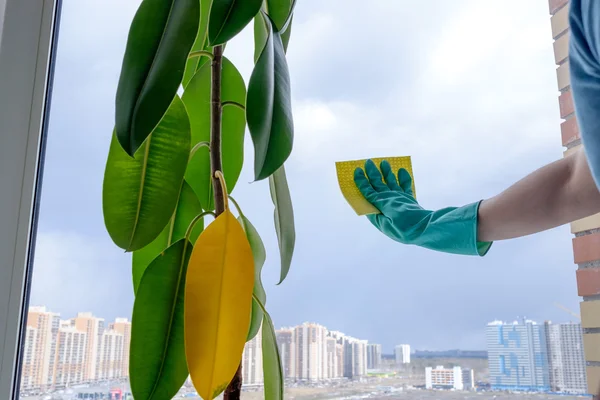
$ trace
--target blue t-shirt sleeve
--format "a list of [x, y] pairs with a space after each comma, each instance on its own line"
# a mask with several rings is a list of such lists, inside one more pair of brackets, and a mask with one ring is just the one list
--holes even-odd
[[570, 6], [570, 14], [569, 18], [571, 33], [569, 55], [572, 94], [574, 102], [576, 115], [582, 140], [590, 167], [597, 186], [600, 188], [600, 0], [572, 0]]

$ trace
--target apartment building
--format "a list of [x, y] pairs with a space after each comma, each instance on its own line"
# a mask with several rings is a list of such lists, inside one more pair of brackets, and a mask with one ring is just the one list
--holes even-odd
[[96, 364], [96, 376], [95, 380], [100, 381], [107, 381], [117, 379], [122, 377], [124, 353], [123, 349], [124, 340], [124, 336], [120, 333], [114, 330], [104, 330], [100, 339], [100, 345], [98, 353], [98, 358]]
[[122, 366], [121, 377], [129, 377], [129, 362], [130, 354], [131, 332], [131, 322], [126, 318], [116, 318], [115, 322], [109, 324], [108, 328], [122, 335], [123, 335], [123, 353]]
[[426, 378], [426, 389], [447, 389], [462, 390], [464, 389], [463, 382], [463, 370], [458, 366], [451, 368], [445, 368], [442, 366], [438, 366], [435, 368], [427, 367], [425, 372]]
[[99, 379], [98, 369], [100, 360], [100, 352], [102, 344], [102, 337], [105, 327], [104, 319], [95, 317], [89, 312], [81, 312], [74, 318], [70, 320], [72, 326], [78, 330], [86, 333], [87, 337], [87, 341], [85, 353], [84, 376], [84, 381], [88, 382], [95, 381]]
[[55, 388], [63, 388], [82, 383], [84, 379], [85, 352], [87, 343], [87, 334], [70, 325], [69, 321], [63, 321], [58, 331], [56, 356], [55, 361], [55, 368], [53, 376], [53, 384]]
[[553, 324], [547, 321], [545, 325], [548, 350], [549, 372], [550, 384], [552, 391], [579, 394], [587, 394], [587, 389], [586, 362], [584, 356], [582, 328], [580, 323], [571, 323]]
[[303, 381], [317, 381], [327, 379], [327, 335], [328, 331], [324, 326], [313, 323], [305, 323], [294, 328], [294, 332], [293, 341], [295, 345], [296, 363], [296, 379]]
[[338, 331], [330, 331], [322, 325], [311, 323], [306, 323], [292, 328], [284, 328], [276, 331], [276, 336], [285, 379], [299, 381], [319, 381], [344, 378], [357, 379], [367, 374], [367, 356], [368, 341], [350, 337]]
[[411, 353], [410, 345], [406, 344], [401, 344], [396, 346], [395, 347], [395, 354], [396, 364], [399, 365], [406, 364], [410, 364], [410, 351]]
[[103, 319], [95, 317], [90, 313], [80, 313], [75, 318], [61, 321], [59, 314], [49, 311], [44, 307], [30, 307], [29, 309], [23, 348], [21, 382], [21, 392], [36, 393], [56, 389], [67, 388], [81, 383], [116, 380], [127, 376], [131, 330], [131, 324], [127, 319], [119, 318], [105, 330]]
[[60, 322], [60, 318], [59, 314], [48, 311], [45, 307], [30, 307], [28, 315], [26, 333], [26, 339], [31, 341], [25, 346], [23, 371], [22, 376], [23, 387], [27, 390], [46, 390], [52, 387], [54, 375], [54, 369], [56, 361], [57, 339]]
[[376, 369], [381, 366], [382, 356], [382, 348], [381, 344], [368, 344], [367, 349], [367, 369]]
[[540, 391], [545, 392], [550, 390], [548, 359], [545, 326], [528, 320], [510, 322], [494, 321], [488, 324], [486, 330], [486, 335], [490, 381], [492, 389], [497, 390], [524, 391]]
[[256, 336], [245, 344], [242, 359], [242, 383], [246, 386], [260, 385], [264, 383], [263, 372], [262, 341], [262, 326]]
[[296, 375], [296, 364], [295, 360], [296, 356], [295, 352], [296, 348], [293, 341], [294, 329], [292, 328], [283, 328], [276, 331], [276, 337], [283, 369], [284, 379], [295, 379]]

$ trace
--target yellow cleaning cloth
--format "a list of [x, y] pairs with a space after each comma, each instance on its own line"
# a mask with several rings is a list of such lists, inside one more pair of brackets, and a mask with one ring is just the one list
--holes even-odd
[[[360, 192], [356, 186], [354, 180], [354, 170], [359, 167], [364, 169], [365, 160], [355, 160], [353, 161], [336, 162], [336, 166], [338, 182], [343, 195], [346, 200], [358, 215], [378, 214], [379, 210], [367, 201]], [[401, 168], [405, 168], [413, 179], [412, 188], [416, 199], [416, 194], [411, 159], [409, 155], [404, 157], [378, 158], [373, 158], [374, 163], [379, 167], [381, 161], [386, 160], [390, 163], [392, 169], [395, 173]]]

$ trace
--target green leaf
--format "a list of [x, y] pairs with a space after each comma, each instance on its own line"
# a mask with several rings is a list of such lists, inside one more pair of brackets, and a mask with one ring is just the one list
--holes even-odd
[[235, 36], [259, 13], [263, 0], [214, 0], [210, 11], [210, 15], [208, 27], [208, 34], [209, 44], [214, 46], [225, 43]]
[[[202, 208], [198, 199], [188, 183], [184, 180], [182, 186], [177, 207], [175, 211], [174, 216], [156, 239], [151, 243], [139, 250], [133, 252], [132, 262], [134, 293], [138, 292], [137, 291], [144, 272], [149, 264], [166, 249], [172, 244], [184, 238], [187, 230], [193, 219], [202, 212]], [[193, 244], [203, 229], [203, 220], [199, 220], [194, 226], [189, 239]]]
[[262, 344], [263, 366], [264, 388], [264, 394], [265, 400], [282, 400], [284, 397], [284, 378], [279, 351], [276, 339], [276, 335], [273, 323], [268, 313], [264, 313], [264, 318], [262, 328]]
[[116, 95], [116, 135], [120, 144], [127, 154], [133, 156], [161, 119], [175, 96], [182, 79], [184, 66], [198, 30], [198, 22], [200, 15], [200, 4], [198, 0], [144, 0], [138, 9], [131, 25]]
[[[243, 164], [243, 150], [245, 127], [245, 115], [243, 110], [232, 106], [223, 107], [221, 148], [222, 156], [222, 166], [228, 191], [232, 192], [238, 180]], [[192, 132], [192, 146], [203, 141], [210, 141], [210, 115], [211, 67], [207, 62], [196, 74], [190, 82], [183, 95], [182, 99], [190, 113], [190, 120]], [[214, 210], [214, 201], [211, 181], [210, 162], [208, 148], [202, 147], [196, 153], [190, 161], [186, 173], [186, 179], [197, 195], [204, 210]], [[246, 101], [246, 89], [242, 76], [236, 68], [227, 58], [223, 58], [221, 97], [223, 101], [233, 101], [245, 105]]]
[[[268, 29], [265, 23], [263, 14], [259, 13], [254, 19], [254, 40], [255, 44], [254, 51], [254, 62], [256, 63], [268, 38]], [[287, 52], [289, 41], [291, 36], [293, 15], [289, 14], [289, 21], [283, 20], [283, 25], [279, 24], [279, 26], [284, 26], [287, 24], [286, 30], [281, 34], [281, 38], [284, 48], [284, 52]], [[282, 0], [281, 3], [289, 4], [289, 0]], [[289, 11], [293, 14], [293, 9]], [[293, 7], [294, 3], [289, 5]], [[281, 21], [283, 19], [279, 17]]]
[[284, 50], [287, 54], [287, 51], [291, 35], [293, 17], [292, 17], [286, 30], [281, 35], [282, 42], [284, 47]]
[[[208, 18], [212, 1], [213, 0], [200, 0], [200, 20], [197, 34], [190, 53], [203, 50], [212, 52], [212, 47], [207, 44], [207, 34]], [[182, 83], [183, 87], [186, 88], [193, 76], [209, 59], [209, 58], [205, 56], [194, 57], [187, 60]]]
[[[253, 293], [263, 305], [266, 304], [266, 295], [261, 278], [261, 271], [266, 259], [266, 251], [261, 238], [256, 229], [244, 215], [240, 215], [238, 218], [244, 230], [252, 251], [254, 262], [254, 276], [255, 274]], [[259, 330], [263, 319], [263, 311], [253, 298], [251, 321], [247, 339], [248, 341], [255, 337]]]
[[295, 243], [295, 232], [293, 208], [284, 167], [282, 165], [269, 179], [269, 183], [272, 201], [275, 207], [274, 216], [276, 232], [280, 251], [281, 263], [281, 271], [279, 284], [283, 282], [289, 271], [291, 264]]
[[113, 135], [105, 172], [103, 187], [103, 208], [105, 224], [109, 234], [116, 245], [128, 251], [138, 250], [152, 242], [169, 222], [177, 205], [180, 191], [190, 151], [190, 123], [184, 106], [179, 97], [175, 97], [166, 114], [148, 139], [132, 158], [127, 155]]
[[282, 41], [279, 33], [273, 30], [272, 24], [269, 18], [263, 18], [268, 31], [268, 37], [252, 73], [248, 87], [246, 114], [247, 121], [254, 145], [255, 153], [255, 180], [261, 180], [267, 178], [280, 168], [290, 155], [293, 144], [293, 124], [289, 73]]
[[254, 40], [255, 44], [254, 51], [254, 62], [257, 62], [265, 46], [269, 37], [268, 25], [266, 25], [265, 18], [263, 13], [259, 13], [254, 19]]
[[285, 26], [286, 23], [290, 18], [293, 11], [294, 1], [292, 0], [266, 0], [267, 8], [267, 13], [271, 19], [274, 25], [274, 29], [277, 31], [281, 31]]
[[188, 376], [185, 352], [184, 331], [184, 300], [186, 271], [193, 245], [184, 239], [172, 245], [149, 265], [144, 274], [135, 299], [132, 320], [129, 373], [132, 393], [136, 400], [156, 400], [171, 399], [176, 395]]

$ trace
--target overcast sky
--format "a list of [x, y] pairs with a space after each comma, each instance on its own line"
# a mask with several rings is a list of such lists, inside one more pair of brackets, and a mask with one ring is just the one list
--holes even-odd
[[[473, 1], [419, 0], [300, 0], [297, 6], [288, 58], [292, 78], [296, 134], [294, 152], [286, 167], [296, 215], [297, 243], [291, 272], [282, 286], [275, 286], [279, 272], [279, 258], [273, 224], [273, 209], [266, 181], [252, 184], [252, 145], [247, 136], [246, 165], [234, 194], [264, 240], [269, 255], [263, 273], [268, 295], [267, 304], [277, 327], [312, 321], [383, 346], [389, 354], [395, 344], [406, 343], [417, 349], [485, 349], [485, 323], [495, 319], [510, 320], [524, 316], [537, 320], [567, 321], [572, 317], [553, 305], [556, 301], [578, 312], [578, 302], [569, 228], [565, 227], [531, 237], [495, 244], [484, 259], [441, 254], [395, 243], [378, 232], [365, 218], [356, 217], [338, 190], [334, 161], [371, 157], [411, 155], [420, 203], [427, 208], [460, 205], [492, 196], [526, 174], [562, 156], [556, 82], [547, 0]], [[64, 0], [45, 169], [31, 304], [43, 304], [67, 318], [79, 311], [90, 311], [109, 320], [121, 315], [130, 317], [133, 301], [130, 258], [112, 243], [104, 228], [101, 207], [101, 184], [114, 118], [114, 97], [129, 24], [139, 2], [132, 0]], [[248, 80], [252, 66], [253, 41], [248, 29], [227, 46], [226, 53]]]

